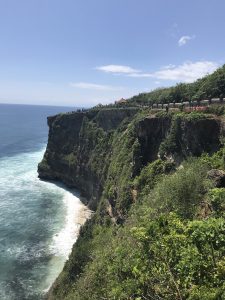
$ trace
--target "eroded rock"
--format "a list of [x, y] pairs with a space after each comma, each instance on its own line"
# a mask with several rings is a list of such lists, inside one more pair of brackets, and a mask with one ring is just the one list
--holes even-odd
[[210, 179], [214, 182], [215, 186], [216, 187], [220, 188], [221, 187], [225, 187], [225, 172], [223, 170], [217, 169], [213, 169], [209, 171], [208, 171], [207, 175], [209, 179]]

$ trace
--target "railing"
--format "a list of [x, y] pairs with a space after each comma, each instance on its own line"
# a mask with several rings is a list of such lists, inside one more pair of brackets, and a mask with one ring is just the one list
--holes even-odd
[[215, 104], [225, 104], [225, 98], [213, 98], [209, 100], [197, 100], [189, 102], [173, 103], [156, 103], [152, 105], [152, 108], [155, 109], [162, 109], [167, 107], [170, 108], [181, 108], [181, 107], [185, 108], [189, 107], [190, 108], [204, 107]]
[[185, 111], [201, 110], [201, 111], [205, 110], [204, 107], [206, 108], [207, 107], [214, 104], [225, 104], [225, 98], [213, 98], [209, 100], [208, 99], [202, 100], [196, 100], [188, 102], [188, 101], [183, 102], [163, 103], [155, 103], [151, 105], [143, 105], [129, 106], [125, 105], [117, 106], [109, 104], [109, 105], [96, 106], [88, 109], [89, 108], [79, 108], [75, 110], [64, 113], [62, 114], [86, 113], [84, 112], [91, 111], [99, 110], [103, 109], [107, 110], [116, 109], [129, 109], [146, 108], [159, 109], [174, 108], [185, 109]]

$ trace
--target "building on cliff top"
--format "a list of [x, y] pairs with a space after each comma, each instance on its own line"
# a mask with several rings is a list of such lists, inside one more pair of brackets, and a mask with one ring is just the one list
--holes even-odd
[[115, 101], [115, 104], [126, 104], [127, 102], [127, 100], [123, 98], [119, 99], [121, 100]]

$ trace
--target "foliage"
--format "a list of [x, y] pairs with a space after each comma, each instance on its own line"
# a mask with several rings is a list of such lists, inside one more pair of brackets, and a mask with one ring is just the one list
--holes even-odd
[[194, 123], [200, 120], [203, 120], [210, 116], [207, 116], [203, 113], [193, 111], [195, 112], [188, 113], [184, 113], [184, 112], [173, 114], [171, 127], [169, 133], [164, 141], [160, 144], [159, 154], [162, 158], [167, 155], [172, 153], [174, 154], [184, 152], [186, 150], [181, 148], [182, 142], [182, 125], [186, 122]]
[[196, 212], [196, 209], [203, 197], [206, 193], [210, 186], [210, 182], [207, 180], [206, 176], [207, 166], [201, 163], [196, 159], [191, 160], [175, 173], [169, 176], [164, 177], [162, 180], [155, 188], [152, 195], [148, 196], [153, 205], [161, 210], [170, 212], [175, 211], [184, 218], [192, 218]]
[[199, 120], [206, 119], [207, 117], [204, 113], [196, 111], [192, 111], [194, 112], [184, 114], [182, 115], [186, 120], [194, 122]]
[[209, 154], [205, 153], [201, 156], [201, 161], [207, 164], [208, 164], [209, 167], [213, 169], [220, 169], [220, 168], [224, 169], [225, 167], [225, 147], [222, 147], [222, 148], [211, 156]]
[[217, 97], [221, 97], [221, 95], [225, 95], [225, 65], [224, 65], [213, 73], [202, 78], [193, 83], [183, 84], [185, 83], [180, 83], [175, 86], [167, 88], [159, 88], [152, 91], [148, 93], [142, 93], [129, 99], [129, 103], [141, 105], [151, 105], [154, 103], [180, 103], [184, 101], [200, 100], [204, 99]]
[[[224, 283], [225, 271], [225, 226], [224, 215], [225, 189], [212, 188], [212, 184], [207, 178], [207, 171], [213, 167], [224, 168], [224, 148], [211, 156], [205, 154], [199, 158], [193, 158], [183, 162], [177, 169], [173, 163], [159, 159], [149, 163], [137, 172], [137, 166], [140, 159], [140, 146], [136, 131], [138, 122], [144, 118], [148, 112], [139, 112], [130, 123], [126, 120], [115, 130], [107, 132], [97, 126], [95, 122], [85, 120], [80, 135], [84, 146], [83, 155], [87, 156], [90, 169], [97, 174], [104, 184], [101, 200], [95, 214], [84, 226], [63, 271], [57, 280], [53, 288], [50, 299], [100, 300], [98, 299], [119, 300], [135, 299], [140, 300], [162, 299], [175, 300], [221, 300], [225, 298], [225, 287]], [[196, 112], [191, 114], [181, 113], [171, 115], [172, 121], [172, 130], [161, 150], [176, 152], [179, 135], [179, 122], [185, 120], [191, 123], [208, 116]], [[201, 204], [206, 202], [212, 209], [212, 213], [205, 218], [198, 215]], [[67, 156], [67, 160], [73, 162], [75, 156]], [[180, 87], [180, 91], [176, 97], [185, 90], [185, 85]], [[132, 195], [132, 191], [136, 192], [136, 199]], [[109, 211], [113, 211], [113, 217], [109, 216]]]
[[211, 190], [210, 190], [208, 194], [208, 196], [210, 203], [211, 204], [214, 215], [215, 215], [218, 217], [225, 217], [225, 188], [215, 188]]
[[172, 121], [171, 128], [169, 134], [166, 139], [162, 142], [160, 146], [159, 153], [160, 157], [162, 157], [170, 153], [175, 153], [179, 151], [180, 150], [180, 146], [179, 142], [181, 135], [181, 126], [182, 118], [180, 114], [174, 117]]
[[88, 164], [93, 173], [105, 175], [107, 170], [107, 164], [104, 162], [107, 161], [111, 142], [111, 133], [106, 132], [101, 128], [97, 126], [94, 122], [92, 122], [86, 118], [84, 118], [80, 134], [80, 139], [83, 140], [83, 157], [88, 157], [89, 159]]
[[142, 224], [136, 223], [136, 219], [130, 220], [126, 227], [119, 229], [117, 234], [110, 243], [110, 247], [107, 243], [104, 247], [100, 247], [94, 251], [95, 258], [91, 264], [86, 267], [84, 276], [79, 279], [72, 292], [66, 299], [137, 299], [169, 299], [173, 300], [180, 299], [202, 299], [197, 296], [203, 294], [206, 299], [219, 299], [219, 295], [224, 295], [223, 280], [225, 273], [224, 257], [225, 251], [225, 233], [224, 235], [225, 224], [224, 220], [220, 218], [219, 219], [211, 218], [207, 220], [185, 221], [173, 213], [161, 214], [153, 219], [149, 219], [148, 214], [142, 217]]
[[160, 160], [157, 160], [152, 163], [150, 163], [145, 167], [142, 170], [139, 176], [136, 177], [134, 181], [134, 188], [136, 189], [144, 195], [146, 195], [157, 183], [163, 176], [165, 174], [167, 174], [175, 170], [175, 166], [174, 163], [169, 162]]
[[219, 116], [225, 115], [224, 114], [225, 111], [224, 106], [218, 105], [213, 105], [209, 107], [208, 108], [206, 112], [212, 114]]
[[[84, 232], [79, 238], [66, 268], [70, 275], [70, 287], [63, 297], [61, 292], [59, 299], [74, 299], [81, 300], [91, 299], [95, 300], [100, 299], [166, 299], [170, 300], [183, 299], [213, 300], [222, 299], [225, 295], [225, 289], [223, 280], [225, 275], [225, 222], [220, 213], [222, 205], [224, 205], [224, 189], [212, 189], [206, 178], [208, 165], [200, 159], [194, 159], [184, 163], [183, 167], [174, 173], [174, 166], [163, 161], [158, 160], [146, 166], [134, 180], [133, 185], [140, 191], [138, 195], [139, 201], [134, 204], [130, 210], [127, 220], [123, 226], [97, 225], [95, 218], [88, 225]], [[195, 219], [197, 208], [201, 201], [207, 197], [216, 212], [206, 219]], [[80, 266], [83, 262], [82, 274], [78, 277]], [[65, 285], [60, 284], [60, 289], [65, 290]], [[61, 273], [68, 277], [65, 271]], [[108, 191], [108, 195], [114, 192]], [[58, 299], [56, 295], [54, 299]]]

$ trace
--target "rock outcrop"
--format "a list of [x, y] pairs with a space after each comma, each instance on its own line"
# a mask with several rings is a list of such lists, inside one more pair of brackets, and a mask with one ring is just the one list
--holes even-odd
[[[138, 109], [107, 109], [105, 110], [92, 110], [85, 112], [76, 112], [48, 117], [49, 135], [47, 147], [44, 157], [38, 168], [39, 178], [46, 180], [58, 180], [70, 187], [74, 187], [80, 190], [83, 195], [87, 200], [88, 205], [91, 209], [95, 210], [97, 206], [97, 202], [100, 198], [102, 191], [104, 181], [106, 177], [106, 171], [108, 163], [104, 161], [108, 155], [101, 147], [101, 143], [104, 139], [104, 147], [109, 146], [109, 141], [112, 131], [114, 131], [120, 126], [122, 122], [128, 121], [137, 113]], [[100, 160], [100, 164], [96, 165], [97, 160]]]
[[[91, 209], [96, 211], [81, 229], [80, 234], [69, 259], [65, 265], [63, 271], [52, 287], [48, 295], [49, 299], [65, 299], [68, 290], [72, 289], [73, 283], [77, 281], [91, 257], [91, 243], [96, 227], [106, 228], [113, 223], [123, 223], [132, 204], [137, 199], [137, 192], [132, 185], [136, 176], [140, 174], [142, 168], [159, 157], [172, 160], [178, 164], [184, 159], [190, 156], [199, 156], [205, 152], [211, 154], [221, 147], [220, 139], [223, 134], [223, 123], [216, 117], [204, 115], [179, 114], [174, 116], [168, 114], [154, 115], [147, 111], [143, 112], [138, 109], [120, 108], [122, 109], [103, 109], [57, 115], [48, 118], [49, 136], [47, 148], [43, 159], [38, 168], [39, 177], [46, 180], [60, 180], [68, 186], [77, 188], [86, 199], [86, 203]], [[222, 173], [214, 171], [207, 175], [212, 177], [222, 185], [224, 178]]]
[[[126, 131], [127, 126], [134, 118], [139, 109], [103, 109], [101, 110], [92, 110], [85, 112], [77, 112], [66, 114], [61, 114], [54, 116], [48, 118], [49, 132], [49, 136], [47, 148], [43, 159], [38, 168], [39, 177], [48, 180], [60, 180], [68, 186], [78, 188], [85, 197], [90, 208], [94, 210], [96, 209], [104, 188], [105, 181], [108, 175], [107, 171], [111, 161], [113, 150], [116, 146], [114, 141], [116, 136]], [[134, 122], [135, 126], [134, 135], [132, 139], [138, 143], [138, 151], [134, 151], [132, 147], [128, 151], [133, 151], [132, 166], [132, 176], [138, 174], [143, 166], [159, 157], [171, 159], [178, 163], [183, 159], [189, 156], [200, 156], [203, 152], [212, 153], [216, 151], [220, 148], [221, 125], [219, 120], [215, 118], [209, 117], [194, 119], [187, 118], [183, 116], [175, 119], [167, 115], [160, 116], [148, 115]]]
[[224, 189], [225, 185], [225, 172], [222, 170], [217, 169], [213, 169], [207, 172], [209, 173], [207, 174], [209, 179], [211, 179], [214, 183], [215, 187], [219, 188], [223, 187]]

